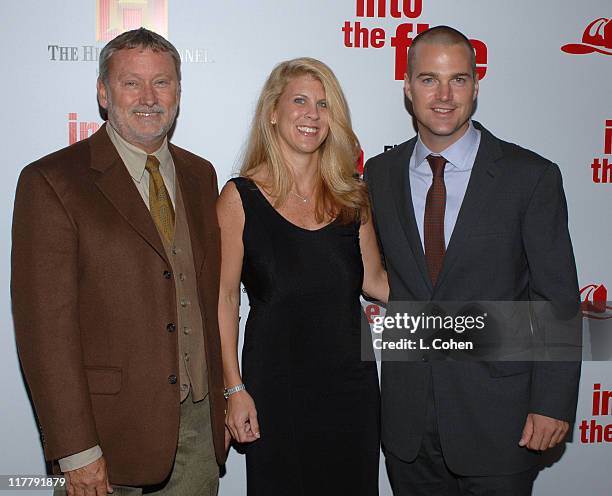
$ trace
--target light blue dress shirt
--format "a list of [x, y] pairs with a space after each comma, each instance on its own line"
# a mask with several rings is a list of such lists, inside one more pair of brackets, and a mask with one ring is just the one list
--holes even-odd
[[416, 221], [424, 251], [424, 234], [423, 230], [426, 199], [427, 193], [432, 183], [433, 175], [431, 168], [425, 157], [431, 154], [443, 156], [448, 162], [445, 166], [444, 179], [446, 190], [446, 206], [444, 223], [445, 245], [447, 247], [453, 231], [467, 187], [480, 143], [481, 134], [470, 121], [468, 129], [461, 138], [440, 153], [432, 153], [422, 141], [419, 135], [409, 163], [409, 173], [412, 199]]

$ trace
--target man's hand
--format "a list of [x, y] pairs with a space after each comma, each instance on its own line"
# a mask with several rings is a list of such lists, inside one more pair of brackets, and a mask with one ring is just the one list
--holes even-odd
[[105, 458], [101, 457], [90, 464], [81, 468], [65, 472], [66, 486], [68, 496], [105, 496], [113, 491], [108, 479]]
[[529, 413], [518, 445], [533, 450], [543, 451], [553, 447], [563, 441], [569, 429], [568, 422], [537, 414]]

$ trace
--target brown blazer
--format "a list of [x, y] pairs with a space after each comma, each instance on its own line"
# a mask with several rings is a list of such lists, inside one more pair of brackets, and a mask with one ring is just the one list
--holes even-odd
[[[12, 276], [11, 285], [15, 331], [20, 358], [39, 421], [45, 457], [52, 461], [100, 444], [108, 464], [111, 483], [144, 486], [163, 481], [171, 470], [179, 432], [179, 384], [170, 377], [178, 375], [178, 339], [173, 324], [177, 321], [174, 278], [158, 232], [141, 197], [103, 126], [90, 138], [56, 152], [27, 166], [22, 172], [17, 187], [13, 221]], [[220, 243], [215, 204], [218, 193], [215, 171], [209, 162], [173, 145], [169, 145], [176, 169], [177, 184], [181, 186], [191, 235], [204, 330], [215, 452], [219, 465], [225, 462], [223, 382], [217, 312], [220, 263]]]

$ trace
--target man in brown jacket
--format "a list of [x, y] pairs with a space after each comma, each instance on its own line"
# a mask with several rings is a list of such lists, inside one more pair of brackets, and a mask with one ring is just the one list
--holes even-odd
[[115, 494], [159, 493], [184, 496], [217, 494], [219, 467], [225, 461], [223, 384], [217, 314], [220, 254], [215, 205], [217, 190], [216, 173], [209, 162], [167, 142], [167, 135], [174, 123], [180, 98], [180, 59], [175, 47], [159, 35], [142, 28], [119, 35], [102, 50], [97, 88], [99, 105], [108, 112], [108, 122], [90, 138], [38, 160], [22, 170], [17, 189], [13, 222], [12, 287], [13, 309], [18, 350], [38, 418], [46, 458], [57, 463], [66, 476], [68, 495], [102, 495], [115, 489]]

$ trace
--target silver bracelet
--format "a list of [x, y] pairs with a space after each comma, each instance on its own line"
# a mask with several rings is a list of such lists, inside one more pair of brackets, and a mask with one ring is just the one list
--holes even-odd
[[225, 388], [224, 391], [224, 397], [226, 400], [233, 394], [243, 390], [246, 390], [246, 387], [244, 383], [242, 383], [235, 386], [229, 388]]

